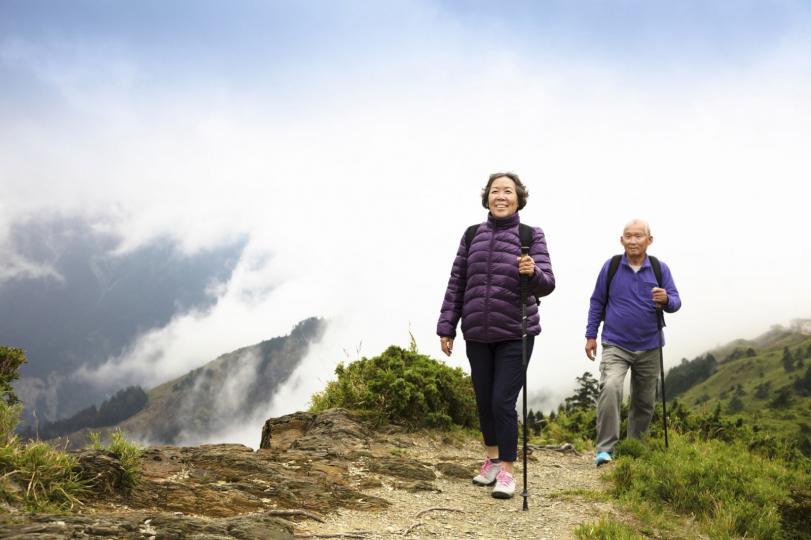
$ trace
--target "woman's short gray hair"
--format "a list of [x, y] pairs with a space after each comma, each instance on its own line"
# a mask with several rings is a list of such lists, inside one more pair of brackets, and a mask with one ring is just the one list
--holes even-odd
[[512, 180], [516, 187], [516, 193], [518, 201], [518, 210], [523, 209], [526, 205], [529, 193], [526, 187], [521, 181], [518, 175], [513, 172], [498, 172], [490, 175], [487, 183], [481, 194], [482, 198], [482, 204], [485, 209], [489, 209], [488, 201], [489, 191], [494, 180], [502, 177], [506, 177]]

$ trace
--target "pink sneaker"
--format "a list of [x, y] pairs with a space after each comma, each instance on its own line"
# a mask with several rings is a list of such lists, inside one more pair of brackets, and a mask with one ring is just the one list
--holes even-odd
[[513, 497], [516, 485], [513, 475], [503, 470], [497, 474], [495, 486], [491, 493], [492, 497], [502, 499], [508, 499]]
[[486, 458], [481, 467], [478, 475], [472, 479], [474, 484], [484, 486], [494, 485], [497, 476], [501, 470], [501, 466], [500, 463], [493, 463], [490, 458]]

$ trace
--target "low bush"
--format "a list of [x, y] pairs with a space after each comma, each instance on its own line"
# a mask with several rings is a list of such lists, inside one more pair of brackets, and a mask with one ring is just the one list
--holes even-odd
[[412, 427], [448, 427], [455, 425], [473, 429], [478, 425], [474, 395], [470, 378], [460, 368], [451, 368], [443, 363], [417, 352], [413, 346], [411, 351], [392, 345], [380, 355], [372, 358], [362, 358], [348, 365], [339, 364], [335, 371], [338, 380], [328, 382], [325, 390], [311, 397], [311, 411], [319, 411], [334, 407], [341, 407], [363, 413], [381, 422], [399, 423]]

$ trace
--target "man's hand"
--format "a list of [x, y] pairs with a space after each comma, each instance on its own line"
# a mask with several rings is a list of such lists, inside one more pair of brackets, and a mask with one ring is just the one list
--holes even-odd
[[665, 289], [656, 287], [652, 289], [652, 297], [654, 304], [655, 302], [656, 307], [660, 309], [667, 305], [668, 299], [667, 293]]
[[589, 359], [593, 361], [596, 357], [597, 342], [595, 338], [587, 338], [585, 349], [586, 354]]
[[447, 356], [451, 356], [453, 347], [454, 338], [450, 337], [441, 337], [440, 340], [442, 352]]

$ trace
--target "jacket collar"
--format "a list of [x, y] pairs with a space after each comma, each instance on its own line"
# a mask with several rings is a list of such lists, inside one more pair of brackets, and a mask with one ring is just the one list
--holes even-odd
[[520, 223], [520, 217], [518, 212], [517, 212], [510, 216], [502, 218], [495, 218], [492, 214], [488, 212], [488, 223], [490, 223], [493, 228], [502, 229], [507, 229], [515, 226]]
[[[640, 268], [651, 267], [651, 264], [649, 260], [649, 256], [646, 254], [642, 264]], [[628, 261], [627, 256], [624, 252], [622, 255], [621, 262], [625, 265], [629, 267], [630, 267], [630, 265]]]

